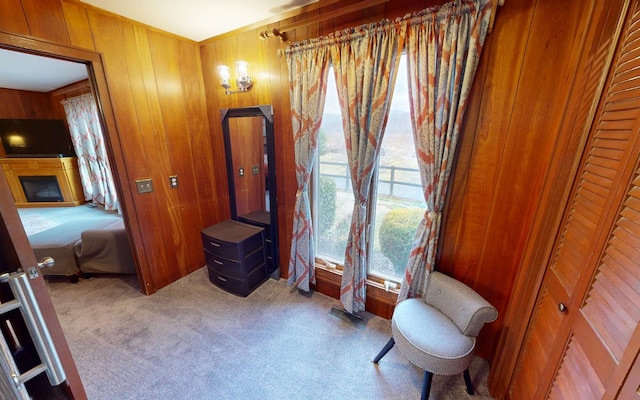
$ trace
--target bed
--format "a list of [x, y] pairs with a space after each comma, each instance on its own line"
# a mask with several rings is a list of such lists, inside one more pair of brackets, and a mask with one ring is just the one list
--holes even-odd
[[76, 276], [81, 273], [105, 273], [136, 274], [135, 267], [125, 227], [121, 218], [88, 218], [64, 222], [48, 229], [28, 236], [32, 248], [37, 259], [40, 260], [45, 257], [52, 257], [56, 263], [53, 267], [43, 269], [42, 274], [49, 275]]

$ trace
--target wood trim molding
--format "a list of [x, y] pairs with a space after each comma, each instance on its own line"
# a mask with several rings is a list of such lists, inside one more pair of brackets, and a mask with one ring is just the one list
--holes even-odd
[[[384, 286], [368, 279], [367, 284], [367, 294], [365, 310], [373, 314], [386, 319], [391, 319], [397, 300], [398, 293], [397, 290], [392, 290], [386, 291]], [[316, 263], [316, 284], [311, 287], [320, 293], [336, 299], [340, 299], [340, 289], [342, 274], [340, 270], [327, 268]]]
[[310, 18], [279, 28], [279, 32], [283, 33], [303, 27], [343, 16], [352, 13], [357, 12], [382, 4], [389, 2], [391, 0], [365, 0], [360, 2], [331, 11], [317, 15], [317, 16]]
[[81, 94], [91, 93], [91, 88], [90, 83], [88, 79], [70, 84], [61, 88], [56, 89], [48, 93], [54, 96], [62, 96], [66, 98]]
[[505, 2], [505, 0], [494, 0], [491, 5], [492, 10], [489, 23], [488, 32], [491, 33], [493, 28], [496, 16], [498, 6], [503, 6]]

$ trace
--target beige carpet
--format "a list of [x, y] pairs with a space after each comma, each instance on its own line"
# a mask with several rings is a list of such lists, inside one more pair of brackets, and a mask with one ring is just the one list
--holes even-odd
[[[338, 301], [317, 293], [305, 295], [287, 286], [284, 280], [269, 280], [245, 299], [226, 293], [209, 283], [204, 267], [150, 296], [144, 296], [138, 291], [136, 277], [100, 276], [74, 284], [53, 280], [48, 282], [50, 292], [89, 398], [93, 400], [114, 399], [419, 399], [423, 371], [411, 365], [393, 348], [377, 366], [370, 362], [390, 337], [390, 321], [365, 313], [363, 322], [357, 323], [335, 316], [331, 307], [341, 307]], [[489, 399], [486, 384], [488, 364], [477, 357], [469, 369], [477, 392], [473, 397], [467, 395], [462, 376], [434, 376], [431, 399]]]

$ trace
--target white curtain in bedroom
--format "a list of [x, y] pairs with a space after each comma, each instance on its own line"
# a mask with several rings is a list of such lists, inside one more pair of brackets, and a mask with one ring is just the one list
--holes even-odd
[[98, 112], [95, 99], [91, 93], [67, 99], [61, 102], [64, 107], [74, 147], [78, 160], [79, 171], [86, 200], [104, 206], [105, 210], [119, 210], [119, 202], [105, 146]]

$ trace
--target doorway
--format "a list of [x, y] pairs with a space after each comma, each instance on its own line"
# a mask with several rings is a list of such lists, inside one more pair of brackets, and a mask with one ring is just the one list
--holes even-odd
[[[94, 57], [99, 60], [99, 56], [76, 50], [59, 47], [33, 40], [30, 46], [23, 47], [25, 40], [18, 41], [19, 46], [12, 45], [12, 40], [7, 41], [3, 40], [5, 35], [0, 36], [0, 57], [3, 61], [0, 67], [0, 95], [6, 104], [7, 100], [18, 99], [12, 105], [0, 109], [0, 119], [63, 119], [71, 127], [67, 104], [61, 104], [72, 98], [78, 98], [82, 96], [93, 96], [98, 123], [98, 131], [102, 130], [107, 145], [104, 153], [108, 166], [107, 171], [112, 182], [112, 191], [118, 199], [121, 191], [115, 181], [116, 175], [112, 170], [114, 166], [112, 152], [108, 145], [109, 139], [94, 69]], [[97, 213], [104, 210], [106, 201], [98, 201], [92, 196], [88, 203], [84, 202], [87, 191], [80, 182], [86, 182], [79, 167], [77, 171], [71, 171], [72, 178], [60, 191], [60, 195], [73, 192], [72, 207], [56, 207], [55, 201], [49, 199], [39, 202], [30, 203], [26, 196], [18, 209], [20, 216], [27, 214], [30, 218], [29, 223], [35, 223], [37, 234], [43, 236], [48, 224], [53, 227], [63, 222], [46, 216], [60, 215], [63, 221], [75, 208], [86, 214], [88, 209], [96, 209], [97, 218], [102, 218], [95, 228], [100, 229], [113, 225], [114, 220], [111, 215], [107, 215], [107, 220]], [[125, 257], [130, 267], [129, 272], [138, 275], [138, 283], [141, 284], [135, 261], [131, 253], [132, 243], [128, 229], [127, 217], [119, 201], [115, 206], [110, 202], [106, 210], [123, 220], [117, 228], [122, 232], [125, 250], [129, 253]], [[78, 249], [70, 245], [66, 251], [70, 254], [60, 261], [70, 264], [75, 263], [74, 254], [78, 255]], [[1, 161], [11, 159], [12, 148], [7, 153], [6, 144], [0, 150]], [[62, 272], [43, 271], [45, 275], [67, 275], [71, 269], [62, 268]], [[7, 175], [11, 191], [21, 191], [22, 187], [21, 183], [12, 185], [11, 176]], [[32, 164], [43, 164], [36, 154]], [[17, 157], [23, 157], [24, 148], [18, 150]], [[91, 225], [84, 224], [81, 229], [92, 229]], [[45, 254], [33, 248], [37, 256]], [[31, 239], [32, 228], [26, 231]], [[77, 236], [79, 241], [81, 232], [77, 231]], [[10, 35], [6, 35], [8, 39], [13, 39]], [[30, 178], [39, 179], [36, 175]], [[26, 221], [23, 217], [23, 228]], [[63, 180], [57, 179], [58, 184]], [[41, 205], [46, 207], [36, 208]], [[67, 276], [77, 275], [72, 273]]]

